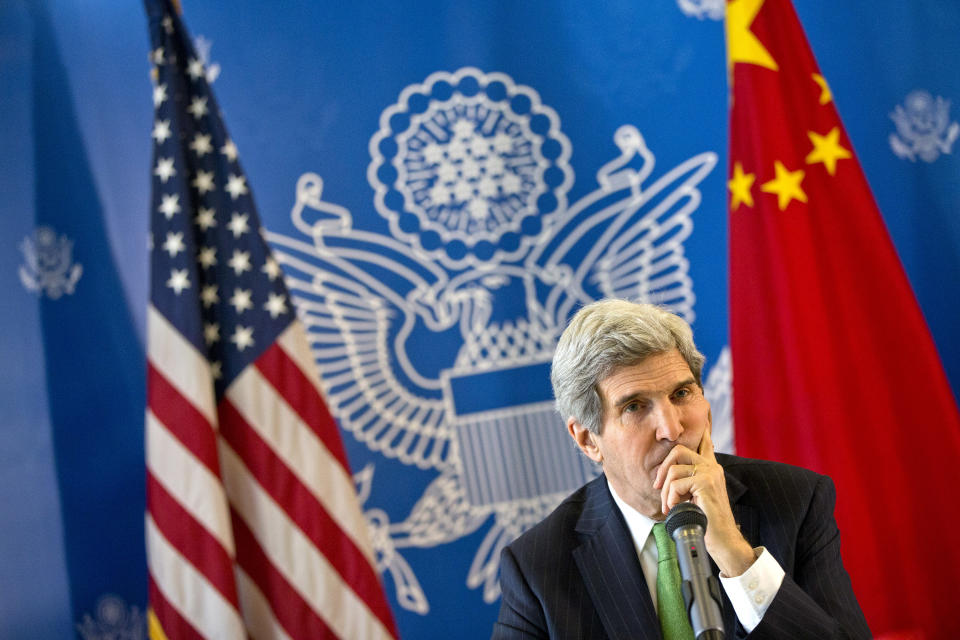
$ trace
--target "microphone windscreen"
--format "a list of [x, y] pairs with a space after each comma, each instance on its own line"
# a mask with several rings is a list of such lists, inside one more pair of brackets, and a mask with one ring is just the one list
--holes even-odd
[[699, 524], [706, 532], [707, 522], [707, 518], [703, 511], [697, 506], [690, 502], [681, 502], [673, 507], [670, 511], [665, 522], [665, 529], [671, 537], [677, 528], [688, 525], [694, 525]]

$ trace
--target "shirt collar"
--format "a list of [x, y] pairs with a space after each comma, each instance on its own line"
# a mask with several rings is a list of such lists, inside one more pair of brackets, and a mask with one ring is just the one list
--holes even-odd
[[617, 493], [607, 479], [607, 484], [613, 498], [617, 506], [623, 515], [638, 553], [643, 547], [652, 530], [652, 528], [656, 521], [642, 514], [624, 501]]

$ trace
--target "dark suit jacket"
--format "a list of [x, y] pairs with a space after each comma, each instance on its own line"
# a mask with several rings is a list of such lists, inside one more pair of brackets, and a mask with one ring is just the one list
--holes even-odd
[[[571, 495], [548, 517], [505, 548], [501, 557], [502, 604], [492, 638], [661, 639], [659, 623], [627, 525], [609, 491], [605, 476], [600, 476]], [[750, 638], [870, 638], [870, 633], [840, 558], [840, 535], [833, 516], [835, 492], [830, 478], [788, 465], [716, 454], [724, 470], [733, 514], [745, 538], [754, 546], [765, 546], [786, 572], [783, 584]], [[746, 636], [724, 592], [723, 615], [727, 638]]]

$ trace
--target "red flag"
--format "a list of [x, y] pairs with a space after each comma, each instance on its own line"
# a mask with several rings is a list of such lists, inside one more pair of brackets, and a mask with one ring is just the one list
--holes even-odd
[[832, 476], [838, 488], [836, 515], [843, 537], [843, 559], [872, 630], [879, 637], [939, 638], [960, 636], [954, 573], [960, 568], [960, 547], [956, 544], [960, 515], [952, 496], [960, 450], [960, 417], [928, 330], [831, 97], [789, 0], [733, 0], [727, 4], [727, 40], [732, 92], [729, 181], [731, 337], [735, 373], [734, 402], [737, 453], [794, 463]]
[[396, 638], [396, 630], [375, 565], [374, 554], [338, 429], [326, 408], [305, 332], [296, 317], [279, 268], [262, 236], [251, 192], [205, 76], [205, 69], [169, 0], [146, 0], [153, 46], [155, 123], [151, 240], [151, 292], [148, 310], [148, 357], [146, 429], [147, 495], [146, 539], [149, 569], [150, 631], [151, 640], [251, 638]]

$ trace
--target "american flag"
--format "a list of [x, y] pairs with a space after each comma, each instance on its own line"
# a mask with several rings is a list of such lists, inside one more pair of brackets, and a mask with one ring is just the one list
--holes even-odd
[[207, 81], [205, 68], [170, 0], [146, 0], [152, 40], [155, 118], [151, 228], [151, 293], [148, 314], [148, 380], [146, 422], [147, 497], [146, 536], [149, 569], [150, 629], [151, 638], [396, 638], [396, 629], [376, 571], [372, 548], [336, 423], [325, 407], [306, 335], [296, 316], [279, 268], [262, 236], [250, 188]]

